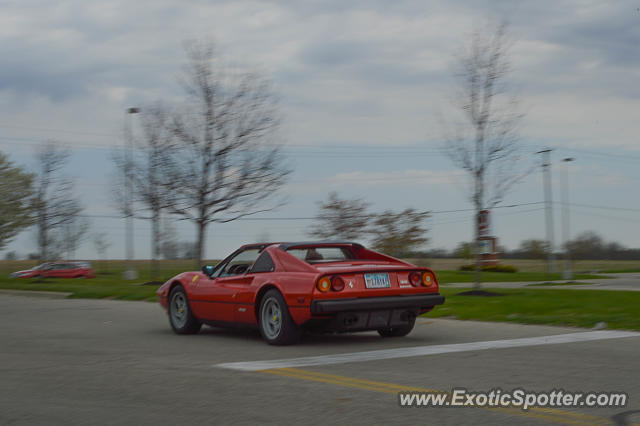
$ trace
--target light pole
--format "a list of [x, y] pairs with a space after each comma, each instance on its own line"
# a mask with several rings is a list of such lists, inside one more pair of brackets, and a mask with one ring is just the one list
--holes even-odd
[[125, 110], [125, 181], [126, 185], [125, 194], [125, 227], [126, 249], [126, 269], [123, 274], [123, 279], [130, 280], [135, 279], [139, 276], [133, 266], [134, 250], [134, 236], [132, 204], [132, 181], [131, 170], [133, 159], [131, 117], [132, 115], [140, 112], [140, 108], [130, 107]]
[[546, 221], [546, 232], [548, 248], [547, 257], [547, 273], [549, 274], [555, 272], [554, 259], [554, 232], [553, 219], [552, 202], [551, 179], [551, 172], [550, 168], [551, 166], [550, 157], [551, 149], [546, 149], [538, 152], [538, 154], [543, 154], [543, 163], [542, 161], [543, 172], [545, 201]]
[[565, 175], [563, 193], [563, 238], [565, 245], [565, 250], [564, 271], [563, 278], [566, 280], [570, 280], [573, 278], [570, 254], [568, 245], [570, 236], [570, 223], [569, 200], [569, 162], [574, 161], [574, 158], [564, 158], [563, 161], [565, 164]]

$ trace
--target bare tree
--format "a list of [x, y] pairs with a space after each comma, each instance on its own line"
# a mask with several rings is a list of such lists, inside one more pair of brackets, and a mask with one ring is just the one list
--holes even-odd
[[133, 215], [136, 219], [151, 220], [151, 276], [154, 281], [158, 275], [158, 264], [157, 260], [160, 256], [160, 221], [162, 212], [167, 209], [175, 198], [168, 189], [173, 184], [166, 181], [167, 174], [164, 172], [170, 167], [171, 157], [175, 152], [171, 134], [168, 124], [168, 111], [159, 103], [142, 109], [141, 118], [142, 136], [133, 140], [134, 152], [130, 159], [122, 153], [114, 153], [113, 160], [120, 173], [116, 186], [118, 190], [115, 192], [116, 200], [123, 214], [127, 215], [126, 206], [121, 190], [124, 186], [120, 177], [128, 173], [131, 178], [134, 207]]
[[109, 247], [113, 244], [107, 239], [107, 234], [103, 232], [99, 233], [95, 233], [93, 236], [93, 243], [96, 250], [99, 256], [102, 260], [106, 259], [107, 255], [107, 251]]
[[503, 21], [492, 31], [475, 31], [456, 62], [454, 74], [457, 82], [457, 89], [454, 93], [454, 104], [459, 116], [449, 121], [446, 132], [444, 150], [455, 165], [466, 171], [470, 179], [470, 197], [476, 212], [475, 237], [476, 279], [476, 288], [480, 287], [480, 275], [479, 230], [477, 225], [482, 210], [493, 207], [500, 202], [508, 191], [525, 175], [519, 162], [520, 152], [518, 126], [523, 116], [518, 110], [517, 98], [509, 86], [507, 78], [510, 72], [509, 51], [509, 42], [506, 31], [508, 25]]
[[174, 197], [170, 211], [196, 224], [197, 230], [197, 243], [196, 258], [199, 266], [204, 256], [204, 244], [207, 226], [213, 222], [223, 223], [263, 211], [271, 210], [281, 203], [273, 202], [267, 204], [285, 181], [290, 171], [285, 165], [278, 145], [273, 143], [279, 124], [276, 99], [267, 80], [257, 75], [230, 71], [221, 65], [211, 42], [189, 43], [186, 50], [188, 60], [183, 82], [189, 102], [184, 111], [173, 115], [172, 130], [179, 147], [172, 159], [173, 166], [166, 169], [170, 191]]
[[13, 165], [6, 156], [0, 153], [0, 250], [4, 248], [20, 231], [27, 227], [32, 223], [32, 219], [29, 201], [33, 192], [32, 186], [33, 180], [33, 175], [25, 172], [21, 169]]
[[75, 258], [75, 252], [83, 240], [89, 228], [89, 221], [85, 218], [80, 216], [76, 213], [71, 213], [68, 217], [66, 222], [57, 229], [52, 235], [53, 245], [57, 246], [57, 252], [62, 253], [67, 259], [72, 260]]
[[174, 226], [170, 223], [164, 218], [161, 222], [160, 238], [159, 239], [160, 253], [164, 259], [175, 259], [179, 258], [179, 244], [177, 232]]
[[342, 199], [337, 192], [330, 192], [326, 201], [317, 203], [319, 211], [315, 218], [316, 222], [309, 231], [309, 235], [315, 238], [322, 239], [336, 239], [355, 240], [364, 236], [367, 232], [367, 228], [372, 217], [367, 211], [370, 204], [360, 199]]
[[93, 243], [96, 250], [101, 260], [105, 262], [105, 265], [108, 265], [107, 256], [107, 251], [111, 244], [107, 237], [107, 234], [103, 232], [93, 234]]
[[403, 211], [396, 213], [388, 210], [378, 215], [369, 231], [373, 237], [372, 246], [377, 250], [395, 256], [399, 256], [416, 249], [426, 244], [428, 240], [426, 237], [427, 230], [424, 225], [424, 222], [429, 216], [428, 212], [419, 212], [412, 208], [408, 208]]
[[59, 146], [56, 142], [50, 141], [38, 150], [36, 154], [39, 169], [37, 175], [35, 187], [36, 187], [33, 203], [33, 211], [37, 228], [37, 237], [41, 260], [48, 260], [50, 256], [49, 250], [51, 246], [54, 231], [58, 230], [65, 225], [72, 223], [82, 209], [79, 202], [75, 197], [73, 191], [73, 182], [61, 176], [60, 171], [69, 159], [70, 151]]

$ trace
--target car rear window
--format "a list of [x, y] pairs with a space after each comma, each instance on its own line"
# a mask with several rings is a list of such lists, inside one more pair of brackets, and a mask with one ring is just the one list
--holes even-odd
[[353, 255], [349, 249], [345, 247], [311, 247], [307, 248], [290, 248], [287, 252], [306, 262], [311, 263], [336, 262], [353, 259]]

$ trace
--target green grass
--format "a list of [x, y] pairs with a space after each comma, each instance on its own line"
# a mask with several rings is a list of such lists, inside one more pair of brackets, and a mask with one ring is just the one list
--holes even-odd
[[561, 286], [582, 285], [589, 285], [594, 283], [576, 282], [572, 282], [574, 281], [570, 282], [544, 282], [540, 283], [528, 284], [527, 287], [548, 287]]
[[[573, 270], [577, 273], [595, 273], [640, 272], [640, 259], [636, 260], [576, 260], [572, 262]], [[469, 259], [442, 258], [434, 258], [432, 259], [406, 259], [411, 263], [421, 266], [428, 266], [437, 271], [444, 270], [458, 270], [460, 266], [467, 265], [473, 261]], [[535, 260], [529, 259], [502, 259], [501, 264], [511, 265], [517, 268], [518, 272], [546, 272], [546, 261], [542, 259]], [[556, 267], [561, 267], [562, 263], [557, 263]]]
[[149, 261], [135, 261], [134, 265], [139, 274], [139, 279], [127, 281], [121, 279], [122, 273], [125, 267], [125, 261], [97, 261], [91, 262], [96, 272], [96, 278], [90, 279], [59, 279], [55, 278], [41, 279], [13, 279], [7, 278], [10, 272], [35, 266], [36, 262], [19, 261], [13, 262], [0, 262], [0, 289], [10, 289], [64, 292], [71, 293], [73, 298], [106, 298], [122, 300], [142, 300], [151, 301], [156, 300], [155, 292], [160, 285], [142, 285], [151, 281], [157, 281], [161, 283], [181, 272], [194, 269], [193, 261], [161, 261], [158, 276], [152, 280]]
[[591, 328], [599, 322], [606, 322], [607, 328], [640, 330], [640, 292], [626, 291], [572, 290], [530, 289], [484, 289], [504, 295], [499, 297], [460, 296], [461, 289], [442, 288], [441, 292], [446, 296], [445, 305], [439, 306], [425, 316], [432, 317], [453, 317], [457, 319], [524, 323], [525, 324], [543, 324]]
[[600, 271], [602, 273], [635, 273], [640, 272], [640, 268], [631, 268], [623, 269], [625, 268], [621, 269], [608, 269]]
[[[606, 322], [609, 328], [640, 330], [640, 292], [556, 289], [535, 288], [531, 287], [519, 289], [487, 289], [505, 295], [500, 297], [457, 296], [463, 289], [447, 288], [445, 283], [460, 282], [473, 282], [473, 272], [451, 271], [436, 271], [439, 281], [444, 284], [440, 291], [448, 298], [445, 305], [436, 307], [428, 316], [437, 317], [452, 317], [468, 320], [499, 321], [584, 327], [592, 327], [599, 322]], [[34, 266], [34, 262], [6, 262], [0, 262], [0, 289], [10, 289], [67, 292], [75, 298], [107, 298], [123, 300], [138, 300], [151, 301], [156, 300], [155, 291], [159, 285], [142, 285], [151, 280], [149, 261], [136, 261], [135, 266], [140, 274], [140, 279], [126, 282], [120, 278], [125, 265], [123, 261], [100, 261], [92, 262], [98, 274], [96, 279], [57, 279], [35, 280], [9, 279], [8, 274], [12, 271]], [[561, 280], [560, 273], [549, 276], [543, 272], [500, 273], [483, 273], [483, 282], [520, 281], [535, 281], [544, 282], [550, 279]], [[194, 269], [193, 261], [161, 261], [158, 281], [163, 282], [180, 272]], [[577, 274], [576, 279], [582, 280], [596, 277], [591, 275]], [[552, 283], [548, 285], [565, 285], [565, 282]]]
[[[481, 272], [482, 282], [490, 283], [491, 282], [515, 282], [538, 281], [549, 281], [564, 280], [561, 273], [548, 274], [543, 272], [519, 272], [511, 273], [489, 272]], [[436, 275], [440, 284], [474, 282], [474, 272], [440, 270], [442, 271], [436, 271]], [[579, 280], [602, 278], [602, 276], [587, 274], [575, 274], [574, 278]]]

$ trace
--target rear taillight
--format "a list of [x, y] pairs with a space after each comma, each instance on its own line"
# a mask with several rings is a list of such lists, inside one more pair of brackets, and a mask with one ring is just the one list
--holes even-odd
[[345, 288], [345, 284], [342, 278], [338, 276], [333, 276], [331, 279], [331, 289], [334, 291], [341, 291]]
[[319, 291], [324, 292], [328, 292], [331, 288], [332, 285], [331, 280], [329, 277], [323, 277], [318, 281], [317, 286], [316, 286]]
[[427, 286], [429, 286], [435, 283], [435, 277], [433, 273], [428, 271], [424, 272], [423, 271], [421, 282], [422, 280], [422, 285]]
[[414, 271], [409, 274], [409, 281], [412, 286], [416, 286], [416, 287], [421, 285], [422, 278], [419, 272]]
[[345, 282], [341, 277], [336, 275], [331, 277], [323, 277], [317, 282], [316, 286], [319, 291], [323, 292], [327, 292], [331, 290], [337, 292], [342, 291], [345, 287]]

